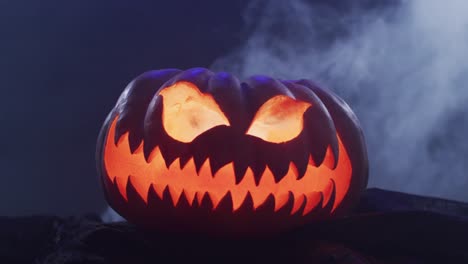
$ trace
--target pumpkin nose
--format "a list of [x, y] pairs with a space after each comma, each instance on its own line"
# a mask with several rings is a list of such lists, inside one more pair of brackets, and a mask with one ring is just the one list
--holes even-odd
[[[268, 166], [272, 172], [277, 182], [285, 176], [289, 168], [290, 162], [285, 145], [268, 142], [256, 137], [248, 135], [240, 131], [229, 126], [218, 126], [205, 132], [195, 139], [190, 145], [190, 152], [193, 157], [196, 168], [198, 173], [204, 163], [209, 160], [210, 167], [212, 175], [215, 175], [217, 171], [229, 163], [233, 163], [234, 174], [236, 183], [241, 182], [246, 174], [247, 169], [250, 168], [254, 176], [254, 180], [257, 186], [265, 170]], [[295, 167], [303, 167], [307, 166], [308, 159], [304, 159], [300, 165], [298, 160]], [[296, 153], [305, 150], [297, 148]]]
[[197, 171], [199, 171], [202, 165], [209, 159], [212, 176], [221, 168], [230, 162], [234, 163], [235, 172], [243, 175], [242, 170], [244, 174], [248, 164], [242, 166], [247, 158], [246, 155], [246, 145], [245, 134], [229, 126], [220, 125], [207, 131], [196, 138], [194, 140], [190, 145], [190, 152], [193, 157]]

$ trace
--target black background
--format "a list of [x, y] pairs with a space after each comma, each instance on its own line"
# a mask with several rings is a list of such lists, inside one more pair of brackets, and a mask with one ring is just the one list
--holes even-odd
[[106, 1], [12, 1], [0, 0], [0, 67], [1, 101], [0, 105], [1, 139], [0, 164], [1, 168], [0, 189], [0, 215], [54, 214], [69, 215], [101, 210], [105, 204], [96, 175], [94, 156], [97, 134], [105, 117], [128, 82], [144, 71], [162, 68], [172, 68], [209, 67], [215, 58], [240, 45], [243, 34], [242, 9], [247, 1], [126, 1], [122, 0]]

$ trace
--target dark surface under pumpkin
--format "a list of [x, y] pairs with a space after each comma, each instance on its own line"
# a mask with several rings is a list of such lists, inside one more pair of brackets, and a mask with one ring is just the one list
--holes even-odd
[[349, 217], [325, 221], [304, 227], [269, 239], [259, 240], [212, 239], [200, 237], [170, 236], [154, 233], [141, 232], [129, 223], [104, 223], [96, 216], [61, 218], [50, 216], [42, 216], [15, 218], [0, 217], [0, 263], [248, 263], [468, 263], [468, 204], [375, 189], [368, 189], [353, 214]]

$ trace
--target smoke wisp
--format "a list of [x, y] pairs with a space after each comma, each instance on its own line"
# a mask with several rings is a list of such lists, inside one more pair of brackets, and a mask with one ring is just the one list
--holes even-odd
[[217, 71], [229, 71], [243, 77], [255, 74], [264, 74], [290, 79], [309, 78], [335, 91], [349, 103], [361, 121], [368, 146], [370, 162], [370, 187], [377, 187], [413, 193], [468, 201], [468, 139], [468, 48], [468, 2], [463, 0], [444, 1], [432, 0], [414, 0], [395, 2], [379, 6], [360, 5], [355, 2], [350, 6], [340, 7], [302, 1], [254, 1], [247, 10], [245, 16], [249, 36], [242, 47], [218, 59], [211, 67]]

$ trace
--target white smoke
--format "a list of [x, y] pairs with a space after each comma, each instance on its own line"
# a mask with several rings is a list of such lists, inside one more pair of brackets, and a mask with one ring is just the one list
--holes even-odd
[[101, 220], [106, 223], [119, 222], [126, 221], [125, 219], [109, 206], [100, 214], [100, 216]]
[[361, 120], [368, 145], [371, 169], [369, 186], [468, 201], [468, 139], [468, 40], [468, 1], [462, 0], [441, 1], [437, 0], [419, 0], [403, 1], [380, 7], [367, 8], [356, 4], [342, 9], [296, 1], [255, 1], [246, 12], [247, 29], [250, 33], [243, 46], [237, 50], [217, 60], [211, 68], [218, 71], [225, 70], [244, 77], [254, 74], [267, 74], [281, 78], [305, 78], [312, 79], [335, 91], [349, 103]]

